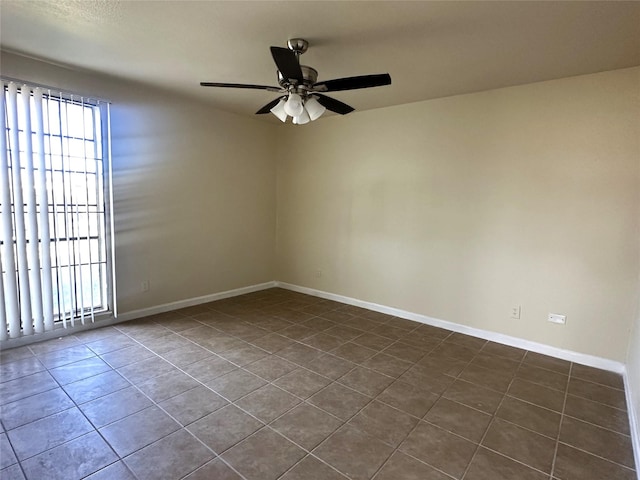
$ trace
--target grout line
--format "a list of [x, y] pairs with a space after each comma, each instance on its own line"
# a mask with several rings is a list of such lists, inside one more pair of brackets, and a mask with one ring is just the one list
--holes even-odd
[[[564, 421], [564, 417], [568, 395], [569, 386], [569, 382], [568, 382], [565, 390], [564, 399], [561, 415], [560, 423], [558, 429], [558, 433], [556, 437], [554, 454], [553, 455], [552, 465], [550, 478], [553, 478], [555, 471], [556, 464], [559, 444], [560, 444], [560, 438]], [[570, 376], [573, 364], [570, 365], [569, 376]]]

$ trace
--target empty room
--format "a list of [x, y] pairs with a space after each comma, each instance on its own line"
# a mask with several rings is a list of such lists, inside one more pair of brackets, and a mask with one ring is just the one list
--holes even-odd
[[640, 1], [254, 1], [2, 0], [0, 7], [0, 74], [2, 78], [0, 179], [0, 480], [636, 480], [640, 445]]

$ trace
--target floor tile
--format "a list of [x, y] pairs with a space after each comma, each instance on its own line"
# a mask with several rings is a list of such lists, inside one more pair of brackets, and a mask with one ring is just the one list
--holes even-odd
[[313, 362], [306, 367], [308, 369], [333, 380], [340, 378], [346, 373], [355, 368], [356, 364], [344, 359], [328, 353], [320, 356]]
[[179, 368], [183, 368], [196, 362], [212, 356], [213, 354], [207, 350], [197, 345], [190, 344], [187, 346], [169, 351], [161, 355], [164, 359]]
[[529, 365], [557, 372], [568, 376], [572, 362], [529, 351], [524, 358], [523, 362], [525, 365]]
[[353, 342], [377, 351], [380, 351], [387, 347], [395, 342], [395, 340], [385, 337], [371, 333], [367, 332], [353, 339]]
[[450, 477], [436, 470], [428, 465], [413, 458], [397, 450], [387, 462], [376, 476], [374, 480], [450, 480]]
[[379, 353], [362, 363], [362, 365], [366, 367], [391, 377], [396, 378], [401, 375], [413, 365], [412, 363], [384, 353]]
[[505, 398], [496, 415], [498, 417], [521, 426], [552, 438], [557, 436], [560, 424], [560, 414], [510, 397]]
[[65, 392], [60, 388], [55, 388], [2, 406], [0, 409], [0, 417], [6, 429], [9, 430], [72, 407], [75, 405]]
[[404, 440], [417, 423], [418, 419], [392, 407], [380, 402], [374, 401], [368, 405], [350, 420], [349, 424], [370, 435], [377, 438], [390, 445], [396, 447]]
[[634, 458], [631, 437], [604, 429], [588, 423], [583, 422], [568, 416], [564, 416], [562, 422], [559, 441], [574, 447], [634, 469]]
[[185, 426], [219, 409], [228, 404], [227, 401], [206, 387], [199, 386], [173, 397], [158, 404], [180, 423]]
[[84, 344], [97, 354], [101, 355], [118, 350], [131, 346], [137, 345], [137, 342], [123, 333], [118, 332], [113, 335], [90, 342]]
[[300, 367], [286, 360], [274, 355], [268, 357], [257, 361], [245, 366], [244, 368], [254, 374], [259, 376], [264, 379], [271, 382]]
[[416, 364], [399, 377], [399, 380], [415, 385], [417, 385], [434, 393], [441, 394], [453, 383], [454, 377], [446, 375], [436, 371], [432, 371], [426, 367]]
[[244, 370], [239, 369], [204, 383], [217, 393], [230, 401], [234, 401], [255, 390], [266, 384], [264, 380]]
[[183, 371], [187, 373], [199, 381], [205, 383], [237, 369], [235, 365], [228, 361], [217, 355], [213, 355], [185, 366], [181, 367]]
[[352, 426], [344, 425], [313, 451], [314, 455], [331, 465], [350, 478], [357, 480], [367, 480], [372, 477], [393, 451], [393, 447], [386, 444]]
[[179, 430], [141, 449], [124, 459], [126, 464], [139, 480], [178, 480], [206, 463], [215, 456], [212, 452], [185, 430]]
[[336, 383], [333, 383], [314, 395], [308, 399], [308, 402], [343, 420], [347, 420], [371, 401], [371, 398]]
[[444, 472], [460, 479], [476, 450], [477, 445], [462, 438], [425, 422], [420, 422], [407, 438], [400, 446], [400, 450], [419, 459]]
[[7, 349], [0, 349], [0, 365], [3, 364], [35, 356], [28, 346], [24, 346]]
[[77, 381], [102, 373], [112, 370], [110, 366], [98, 357], [93, 357], [59, 367], [50, 370], [51, 375], [62, 385], [63, 385]]
[[[231, 465], [248, 480], [275, 480], [306, 455], [305, 452], [287, 439], [267, 427], [266, 427], [233, 447], [222, 455], [223, 459]], [[263, 461], [266, 457], [270, 461]]]
[[450, 357], [460, 361], [466, 362], [470, 362], [477, 354], [477, 350], [468, 348], [464, 346], [453, 343], [444, 343], [431, 351], [430, 355], [438, 357], [444, 356], [445, 357]]
[[97, 432], [94, 431], [26, 460], [22, 464], [28, 479], [69, 480], [78, 480], [98, 471], [108, 465], [116, 461], [117, 457], [108, 445]]
[[72, 335], [68, 335], [54, 339], [29, 345], [28, 348], [36, 355], [41, 355], [75, 346], [81, 345], [80, 339]]
[[101, 354], [101, 358], [109, 364], [113, 368], [117, 369], [155, 356], [153, 352], [136, 343], [136, 344], [114, 351], [106, 352], [108, 353]]
[[0, 381], [5, 382], [46, 370], [46, 368], [38, 358], [32, 356], [13, 361], [0, 364]]
[[336, 348], [345, 343], [346, 343], [346, 339], [340, 338], [322, 332], [314, 335], [303, 340], [303, 343], [317, 349], [327, 352], [332, 350]]
[[342, 425], [343, 422], [315, 407], [305, 403], [296, 407], [272, 423], [271, 427], [306, 449], [311, 450]]
[[80, 409], [97, 429], [151, 406], [152, 402], [134, 387], [128, 387], [80, 405]]
[[392, 384], [377, 397], [377, 400], [381, 401], [419, 418], [422, 418], [433, 405], [438, 400], [439, 396], [425, 388], [400, 381], [397, 381]]
[[14, 464], [0, 471], [0, 477], [3, 480], [25, 480], [25, 478], [21, 468], [19, 464]]
[[384, 354], [390, 355], [409, 362], [414, 363], [420, 360], [426, 353], [422, 350], [405, 343], [399, 341], [382, 350]]
[[477, 351], [483, 348], [487, 342], [487, 340], [457, 332], [455, 332], [445, 339], [445, 343], [453, 343], [464, 346], [468, 348], [473, 349]]
[[346, 477], [325, 463], [310, 455], [309, 455], [297, 464], [284, 475], [282, 476], [280, 480], [347, 480], [347, 477]]
[[233, 470], [225, 463], [221, 459], [217, 458], [201, 467], [197, 470], [185, 477], [185, 480], [243, 480], [238, 473]]
[[179, 429], [180, 425], [178, 424], [155, 405], [131, 415], [100, 429], [100, 433], [106, 439], [117, 454], [121, 457], [128, 455]]
[[354, 363], [360, 363], [365, 361], [377, 353], [377, 351], [352, 342], [350, 342], [342, 345], [331, 352], [334, 355]]
[[134, 384], [138, 384], [144, 382], [153, 377], [154, 377], [177, 370], [174, 366], [159, 357], [155, 356], [126, 366], [118, 369], [118, 372]]
[[483, 445], [506, 456], [543, 472], [551, 473], [552, 466], [555, 452], [556, 442], [553, 440], [500, 419], [495, 419], [482, 442]]
[[425, 367], [431, 371], [439, 372], [445, 374], [457, 377], [468, 364], [468, 361], [459, 360], [454, 358], [440, 355], [428, 354], [416, 363], [419, 366]]
[[300, 402], [301, 400], [281, 389], [272, 385], [265, 385], [237, 401], [236, 405], [266, 423], [268, 423], [280, 416]]
[[566, 389], [568, 381], [568, 376], [564, 374], [541, 368], [523, 363], [516, 373], [516, 377], [525, 380], [553, 389], [559, 390], [564, 392]]
[[188, 426], [187, 429], [218, 454], [222, 453], [232, 446], [239, 442], [263, 426], [263, 423], [252, 417], [233, 405], [228, 405], [204, 417]]
[[521, 361], [524, 357], [527, 351], [522, 349], [489, 341], [483, 348], [482, 352], [516, 361]]
[[58, 384], [48, 372], [39, 372], [35, 374], [0, 383], [0, 405], [6, 404], [52, 389], [57, 388]]
[[293, 344], [294, 341], [277, 333], [273, 333], [259, 338], [251, 341], [252, 344], [270, 353], [274, 353], [279, 351]]
[[455, 380], [447, 389], [443, 394], [444, 397], [470, 407], [490, 414], [494, 414], [503, 398], [503, 394], [497, 392], [463, 380]]
[[111, 371], [100, 374], [63, 386], [65, 391], [77, 404], [81, 404], [93, 400], [102, 396], [130, 386], [130, 383], [115, 371]]
[[623, 410], [627, 409], [625, 393], [624, 390], [615, 389], [610, 387], [575, 378], [571, 378], [569, 384], [568, 393], [574, 395], [581, 397]]
[[0, 470], [4, 469], [12, 465], [17, 463], [17, 459], [14, 452], [12, 447], [8, 439], [7, 434], [3, 433], [0, 436]]
[[38, 358], [43, 365], [49, 369], [86, 359], [96, 355], [92, 350], [91, 350], [83, 345], [76, 345], [60, 350], [58, 350], [40, 355], [38, 355]]
[[304, 399], [309, 397], [317, 392], [329, 384], [331, 380], [317, 374], [304, 369], [297, 369], [283, 376], [274, 382], [274, 384], [295, 395]]
[[382, 392], [390, 384], [395, 380], [393, 378], [363, 367], [358, 366], [339, 379], [338, 382], [368, 396], [373, 397]]
[[476, 365], [471, 364], [466, 367], [460, 375], [459, 378], [475, 384], [481, 386], [500, 392], [505, 392], [507, 391], [513, 377], [512, 373], [491, 370], [480, 367]]
[[265, 351], [257, 347], [251, 345], [247, 343], [243, 346], [226, 351], [221, 354], [222, 357], [238, 366], [243, 366], [252, 363], [265, 357], [270, 354]]
[[473, 459], [465, 476], [465, 480], [548, 480], [548, 475], [538, 471], [484, 448], [480, 447]]
[[168, 333], [168, 334], [147, 340], [143, 341], [144, 346], [159, 355], [163, 355], [169, 352], [182, 348], [192, 346], [193, 344], [190, 340], [182, 336], [172, 333]]
[[18, 459], [22, 460], [28, 458], [85, 434], [93, 430], [91, 425], [78, 409], [74, 407], [30, 423], [9, 431], [8, 436]]
[[335, 337], [344, 339], [348, 341], [352, 340], [362, 335], [363, 331], [355, 328], [350, 327], [345, 325], [338, 324], [333, 327], [326, 330], [325, 332], [327, 335], [331, 335]]
[[584, 480], [600, 480], [605, 479], [628, 480], [636, 480], [636, 475], [634, 470], [624, 467], [566, 445], [559, 443], [558, 447], [554, 471], [554, 476], [564, 480], [571, 480], [575, 479]]
[[201, 385], [201, 384], [188, 375], [177, 370], [165, 374], [159, 375], [137, 385], [140, 390], [154, 401], [159, 402], [180, 394], [186, 391]]
[[125, 464], [123, 461], [119, 461], [107, 466], [98, 471], [90, 476], [86, 477], [86, 480], [137, 480]]
[[579, 397], [572, 395], [567, 395], [565, 407], [565, 414], [573, 417], [626, 435], [630, 434], [629, 422], [627, 412]]
[[446, 430], [461, 436], [475, 443], [479, 443], [481, 439], [488, 427], [492, 417], [489, 415], [445, 398], [440, 398], [424, 417], [425, 420]]
[[305, 366], [312, 362], [324, 352], [300, 343], [294, 343], [277, 352], [277, 355], [299, 365]]
[[612, 372], [577, 364], [573, 364], [571, 372], [571, 376], [584, 380], [600, 384], [619, 389], [624, 389], [624, 383], [622, 375]]
[[515, 378], [509, 388], [508, 395], [533, 404], [561, 413], [564, 406], [564, 401], [565, 393], [561, 391], [555, 390], [517, 378]]
[[470, 362], [471, 365], [475, 365], [487, 369], [504, 373], [504, 374], [513, 375], [518, 369], [520, 365], [520, 362], [511, 360], [481, 352]]

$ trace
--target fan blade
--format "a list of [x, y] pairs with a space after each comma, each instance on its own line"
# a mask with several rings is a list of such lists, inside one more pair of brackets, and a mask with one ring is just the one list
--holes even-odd
[[265, 105], [261, 109], [256, 112], [256, 114], [265, 114], [270, 113], [271, 109], [276, 105], [278, 104], [281, 99], [280, 97], [279, 97]]
[[252, 89], [265, 90], [275, 92], [283, 92], [283, 89], [279, 87], [266, 86], [262, 85], [244, 84], [226, 83], [204, 82], [200, 82], [200, 86], [211, 87], [236, 88], [245, 89]]
[[303, 83], [303, 74], [296, 56], [294, 52], [286, 48], [270, 46], [273, 59], [278, 69], [281, 73], [283, 77], [289, 80], [296, 80], [299, 84]]
[[322, 105], [329, 110], [339, 114], [344, 115], [349, 113], [355, 110], [354, 108], [342, 102], [327, 96], [315, 93], [317, 94], [313, 94], [318, 98], [318, 102]]
[[382, 86], [391, 84], [391, 76], [387, 73], [385, 74], [379, 74], [350, 77], [324, 81], [314, 84], [313, 89], [316, 91], [328, 92], [350, 90]]

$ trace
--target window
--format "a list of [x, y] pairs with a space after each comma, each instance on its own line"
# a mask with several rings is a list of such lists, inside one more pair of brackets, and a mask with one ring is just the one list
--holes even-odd
[[110, 257], [111, 246], [108, 201], [109, 197], [108, 103], [3, 80], [2, 109], [0, 159], [0, 257], [2, 270], [0, 294], [5, 298], [0, 312], [0, 338], [5, 339], [51, 330], [57, 325], [68, 326], [95, 320], [96, 315], [113, 310], [111, 288], [112, 271]]

